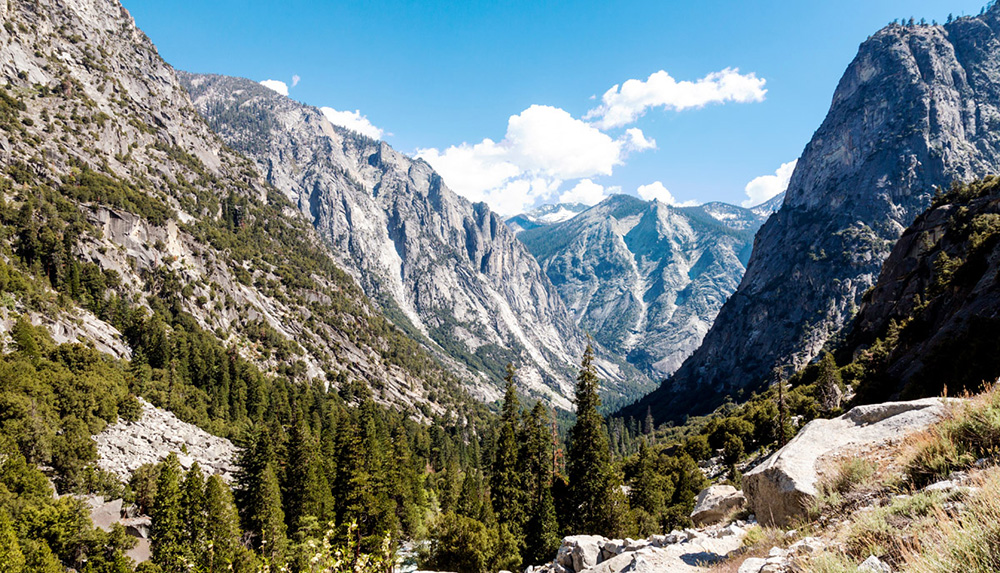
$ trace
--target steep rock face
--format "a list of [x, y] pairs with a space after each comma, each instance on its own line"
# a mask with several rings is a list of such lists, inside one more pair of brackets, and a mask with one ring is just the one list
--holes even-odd
[[859, 391], [860, 401], [871, 402], [899, 397], [936, 396], [947, 390], [952, 396], [967, 390], [976, 392], [1000, 378], [1000, 210], [1000, 180], [991, 178], [937, 198], [932, 208], [920, 216], [898, 241], [886, 262], [875, 286], [866, 295], [841, 352], [842, 362], [853, 360], [865, 367], [866, 377]]
[[669, 381], [627, 413], [638, 416], [650, 405], [659, 420], [676, 419], [687, 413], [701, 413], [719, 404], [725, 395], [759, 388], [770, 378], [773, 367], [801, 367], [851, 318], [900, 234], [930, 203], [936, 187], [994, 172], [1000, 164], [1000, 41], [995, 30], [1000, 29], [1000, 9], [994, 8], [979, 18], [961, 18], [946, 26], [888, 26], [866, 41], [839, 83], [828, 116], [805, 149], [792, 176], [782, 208], [759, 231], [743, 282], [721, 311], [702, 345]]
[[[507, 226], [483, 204], [472, 204], [453, 193], [427, 163], [402, 155], [386, 144], [330, 124], [320, 111], [273, 92], [249, 80], [219, 76], [181, 74], [200, 112], [231, 146], [252, 158], [275, 186], [306, 213], [344, 267], [350, 270], [368, 294], [390, 309], [399, 308], [394, 318], [430, 347], [478, 376], [482, 397], [499, 398], [495, 385], [508, 361], [520, 366], [519, 379], [527, 391], [569, 409], [576, 366], [587, 342], [539, 266]], [[644, 378], [621, 361], [617, 363], [604, 357], [598, 365], [613, 394], [635, 395]]]
[[658, 380], [672, 373], [699, 344], [724, 302], [739, 284], [755, 233], [764, 218], [746, 209], [716, 202], [697, 207], [678, 208], [625, 195], [616, 195], [565, 222], [523, 231], [518, 236], [536, 257], [581, 326], [611, 351], [627, 356], [630, 363]]
[[[94, 266], [118, 283], [102, 294], [123, 299], [125, 307], [149, 311], [153, 303], [171, 306], [171, 314], [188, 313], [195, 323], [271, 373], [281, 370], [297, 378], [378, 383], [377, 399], [409, 409], [425, 404], [429, 413], [446, 409], [428, 396], [448, 383], [444, 371], [383, 320], [354, 282], [332, 263], [319, 237], [297, 211], [270, 187], [253, 164], [224, 145], [199, 115], [175, 75], [121, 5], [115, 0], [3, 1], [0, 36], [0, 114], [0, 200], [20, 215], [20, 221], [4, 220], [3, 250], [28, 258], [14, 224], [39, 231], [41, 250], [55, 252], [45, 275], [54, 288], [64, 288], [69, 261]], [[31, 300], [11, 300], [11, 307], [51, 326], [55, 340], [88, 342], [119, 356], [129, 356], [117, 329], [96, 319], [81, 323], [54, 306], [37, 303], [49, 293]], [[286, 263], [290, 252], [310, 259], [311, 268], [288, 269]], [[282, 358], [266, 345], [290, 348], [291, 354]], [[439, 396], [461, 397], [461, 392], [447, 391]], [[65, 250], [48, 248], [45, 244], [66, 245]]]

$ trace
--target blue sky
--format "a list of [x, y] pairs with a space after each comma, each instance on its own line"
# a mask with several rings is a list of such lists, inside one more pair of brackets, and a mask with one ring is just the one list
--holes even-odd
[[[722, 1], [550, 2], [526, 1], [457, 2], [385, 0], [381, 2], [122, 0], [167, 61], [181, 70], [284, 81], [292, 98], [312, 105], [329, 107], [331, 119], [356, 123], [355, 110], [380, 132], [398, 150], [427, 158], [456, 190], [510, 214], [534, 204], [576, 198], [591, 202], [614, 190], [675, 201], [748, 201], [745, 186], [756, 177], [770, 175], [755, 187], [757, 194], [773, 192], [792, 165], [825, 115], [838, 80], [863, 40], [893, 19], [913, 16], [943, 22], [949, 14], [977, 14], [985, 0]], [[633, 89], [601, 108], [606, 91], [629, 80]], [[679, 98], [698, 107], [645, 105]], [[690, 90], [682, 83], [704, 81]]]

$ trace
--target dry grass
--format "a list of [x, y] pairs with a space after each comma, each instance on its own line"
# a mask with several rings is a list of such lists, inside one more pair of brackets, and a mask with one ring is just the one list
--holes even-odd
[[766, 558], [772, 547], [786, 547], [798, 539], [798, 535], [788, 536], [785, 530], [755, 525], [747, 529], [747, 533], [744, 539], [744, 547], [731, 555], [726, 559], [712, 564], [709, 569], [712, 573], [737, 573], [741, 564], [745, 559], [754, 557], [761, 558]]
[[908, 482], [915, 487], [920, 487], [948, 477], [952, 472], [970, 468], [979, 458], [995, 459], [1000, 451], [1000, 392], [995, 385], [984, 393], [953, 406], [944, 420], [909, 439], [903, 456], [905, 472]]
[[940, 511], [935, 517], [937, 522], [933, 532], [927, 535], [918, 550], [906, 554], [906, 570], [918, 573], [944, 573], [948, 572], [983, 573], [1000, 571], [1000, 470], [994, 469], [982, 475], [979, 491], [968, 500], [963, 511], [956, 516], [951, 516]]

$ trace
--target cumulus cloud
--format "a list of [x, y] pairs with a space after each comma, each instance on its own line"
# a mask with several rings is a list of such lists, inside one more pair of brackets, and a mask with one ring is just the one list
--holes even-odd
[[780, 166], [773, 175], [766, 175], [755, 178], [745, 185], [745, 189], [748, 199], [742, 202], [742, 206], [748, 208], [761, 204], [779, 194], [787, 189], [792, 174], [797, 163], [797, 159], [790, 162], [785, 163]]
[[[476, 144], [465, 143], [440, 150], [435, 148], [419, 149], [416, 155], [432, 165], [454, 191], [474, 201], [485, 201], [494, 209], [503, 214], [514, 214], [539, 201], [553, 197], [564, 180], [578, 180], [612, 174], [614, 168], [622, 164], [629, 153], [655, 148], [655, 141], [645, 137], [641, 130], [635, 127], [616, 139], [558, 107], [534, 105], [518, 114], [510, 117], [504, 139], [498, 142], [487, 138]], [[563, 194], [568, 196], [576, 192], [589, 199], [597, 196], [594, 188], [601, 186], [590, 180], [588, 185], [580, 184]], [[601, 198], [605, 190], [601, 187]]]
[[678, 81], [662, 70], [651, 74], [647, 80], [630, 79], [622, 84], [613, 86], [601, 98], [602, 104], [586, 113], [585, 119], [593, 120], [593, 124], [602, 129], [621, 127], [632, 123], [652, 107], [661, 107], [677, 111], [702, 107], [709, 104], [730, 102], [743, 103], [763, 101], [767, 91], [764, 87], [766, 81], [753, 73], [740, 74], [738, 69], [728, 68], [712, 73], [696, 81]]
[[300, 76], [296, 74], [292, 76], [292, 82], [291, 87], [293, 87], [297, 86], [301, 79]]
[[652, 182], [654, 183], [639, 186], [637, 190], [638, 195], [643, 199], [648, 201], [657, 200], [668, 205], [676, 204], [676, 200], [670, 191], [659, 181]]
[[359, 110], [352, 111], [339, 111], [330, 107], [321, 107], [320, 109], [324, 115], [331, 123], [357, 132], [372, 139], [381, 139], [384, 131], [371, 123], [366, 116], [362, 115]]
[[689, 207], [699, 205], [699, 202], [694, 200], [679, 202], [665, 186], [661, 181], [654, 181], [653, 183], [639, 186], [636, 193], [643, 199], [649, 201], [656, 200], [667, 205], [679, 207]]
[[282, 95], [287, 96], [289, 95], [289, 90], [288, 85], [284, 82], [279, 80], [267, 79], [268, 80], [261, 81], [260, 84]]
[[564, 192], [559, 196], [559, 202], [566, 203], [581, 203], [592, 206], [602, 201], [608, 194], [604, 186], [596, 183], [589, 179], [584, 179], [579, 182], [571, 189]]

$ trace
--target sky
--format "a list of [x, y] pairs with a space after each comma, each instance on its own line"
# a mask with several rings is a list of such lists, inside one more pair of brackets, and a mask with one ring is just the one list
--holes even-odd
[[330, 1], [314, 0], [122, 0], [168, 63], [181, 70], [248, 77], [304, 103], [320, 107], [332, 122], [384, 140], [401, 152], [427, 160], [456, 192], [508, 216], [557, 200], [595, 203], [615, 191], [681, 205], [717, 201], [750, 206], [782, 191], [800, 153], [824, 118], [839, 79], [865, 39], [892, 20], [911, 17], [942, 22], [950, 15], [978, 14], [986, 0], [828, 0], [576, 1], [546, 2], [517, 0], [452, 2], [435, 0]]

